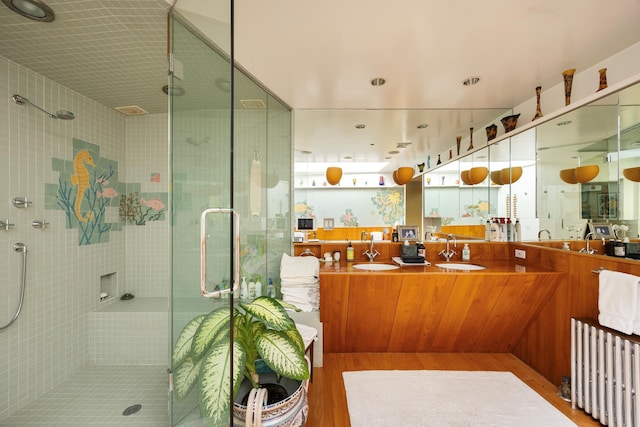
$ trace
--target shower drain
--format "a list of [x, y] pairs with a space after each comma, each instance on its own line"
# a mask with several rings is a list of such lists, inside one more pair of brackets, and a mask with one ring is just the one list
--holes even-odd
[[122, 415], [127, 416], [132, 415], [136, 413], [141, 409], [142, 405], [140, 404], [135, 404], [128, 407], [123, 411]]

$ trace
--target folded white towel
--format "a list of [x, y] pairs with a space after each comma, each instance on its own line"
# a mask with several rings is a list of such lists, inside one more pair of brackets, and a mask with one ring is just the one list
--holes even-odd
[[308, 256], [306, 257], [292, 257], [287, 254], [283, 254], [281, 259], [280, 278], [315, 278], [319, 277], [319, 261], [317, 258]]
[[598, 302], [599, 312], [598, 320], [601, 325], [617, 330], [626, 334], [632, 334], [634, 330], [634, 322], [636, 318], [638, 310], [638, 297], [639, 277], [632, 275], [615, 271], [603, 270], [599, 276], [599, 298]]

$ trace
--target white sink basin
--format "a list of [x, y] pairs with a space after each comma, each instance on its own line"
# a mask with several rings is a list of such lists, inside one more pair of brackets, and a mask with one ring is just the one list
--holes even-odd
[[380, 264], [372, 263], [364, 263], [360, 264], [357, 264], [353, 265], [353, 269], [354, 268], [362, 270], [377, 271], [392, 270], [397, 269], [400, 267], [399, 266], [388, 264], [384, 264], [378, 263]]
[[475, 264], [457, 263], [438, 263], [440, 264], [435, 264], [435, 266], [446, 269], [453, 270], [471, 271], [472, 270], [483, 270], [487, 267], [480, 265]]

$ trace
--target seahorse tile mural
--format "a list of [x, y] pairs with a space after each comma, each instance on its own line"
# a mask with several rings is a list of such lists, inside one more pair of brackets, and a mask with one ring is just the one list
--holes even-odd
[[[121, 230], [123, 225], [132, 224], [143, 225], [150, 221], [164, 220], [167, 201], [167, 192], [140, 193], [140, 184], [128, 184], [119, 180], [118, 173], [118, 162], [100, 156], [100, 146], [74, 138], [73, 143], [73, 160], [52, 158], [52, 170], [59, 172], [58, 184], [45, 183], [45, 209], [62, 209], [66, 215], [67, 228], [79, 230], [79, 245], [109, 242], [109, 232]], [[132, 192], [136, 194], [135, 199], [141, 208], [133, 215], [134, 221], [129, 221], [130, 216], [123, 214], [123, 207], [131, 197]], [[108, 214], [115, 211], [118, 215]]]

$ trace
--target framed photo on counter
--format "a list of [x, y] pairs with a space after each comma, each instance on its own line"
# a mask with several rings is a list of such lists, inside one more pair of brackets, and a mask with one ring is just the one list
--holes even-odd
[[402, 241], [406, 240], [409, 241], [416, 241], [418, 238], [418, 232], [419, 234], [418, 226], [413, 225], [411, 226], [397, 226], [399, 240]]
[[[595, 233], [603, 238], [607, 240], [611, 239], [615, 239], [616, 237], [612, 228], [612, 225], [607, 223], [603, 224], [593, 223], [589, 223], [589, 232]], [[601, 237], [593, 236], [597, 239]]]

